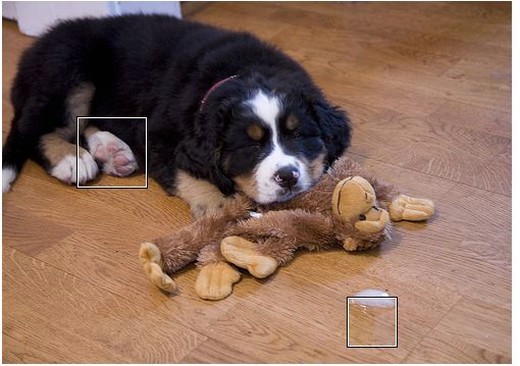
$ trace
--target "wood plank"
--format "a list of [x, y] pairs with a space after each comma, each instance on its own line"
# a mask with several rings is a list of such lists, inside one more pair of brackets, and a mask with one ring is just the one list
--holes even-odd
[[[100, 360], [110, 360], [114, 362], [125, 362], [126, 358], [121, 355], [116, 354], [102, 343], [94, 342], [86, 336], [56, 325], [47, 315], [34, 311], [33, 306], [22, 303], [17, 303], [15, 316], [4, 306], [3, 315], [4, 323], [2, 335], [4, 340], [3, 342], [2, 359], [4, 363], [69, 363], [75, 360], [79, 362], [92, 363], [100, 362]], [[69, 345], [77, 345], [72, 347]]]
[[[2, 229], [3, 239], [3, 244], [14, 248], [30, 256], [34, 256], [43, 250], [63, 239], [72, 233], [73, 229], [31, 213], [29, 210], [10, 205], [9, 213], [3, 214], [4, 218], [8, 217], [9, 219], [3, 221]], [[42, 232], [47, 233], [42, 239]]]
[[237, 347], [232, 344], [225, 341], [222, 342], [211, 338], [201, 343], [201, 344], [198, 348], [193, 351], [187, 356], [181, 360], [182, 363], [191, 364], [204, 364], [213, 363], [218, 364], [241, 363], [248, 363], [261, 364], [266, 362], [262, 357], [258, 357], [254, 352], [249, 352], [251, 351], [250, 347], [246, 348]]
[[[454, 125], [464, 126], [466, 129], [473, 130], [488, 134], [494, 136], [498, 136], [510, 139], [512, 134], [511, 127], [511, 117], [510, 113], [500, 112], [488, 109], [482, 107], [465, 104], [454, 101], [449, 101], [425, 119], [432, 124], [448, 123]], [[463, 122], [468, 120], [468, 124]]]
[[[436, 327], [435, 329], [452, 337], [456, 337], [481, 348], [500, 354], [507, 354], [511, 346], [511, 307], [510, 298], [501, 303], [497, 303], [494, 299], [474, 293], [472, 297], [464, 296], [440, 323]], [[504, 334], [503, 329], [509, 330]]]
[[[364, 88], [371, 88], [372, 92], [371, 100], [377, 99], [384, 106], [400, 109], [400, 104], [394, 99], [402, 93], [411, 93], [410, 97], [414, 96], [418, 104], [424, 99], [423, 103], [428, 106], [426, 97], [430, 97], [430, 103], [440, 100], [444, 101], [453, 100], [463, 103], [485, 107], [502, 112], [510, 112], [511, 106], [509, 80], [497, 82], [496, 80], [477, 80], [461, 79], [431, 75], [421, 70], [420, 77], [420, 82], [417, 82], [417, 74], [412, 74], [407, 70], [422, 62], [419, 55], [413, 52], [407, 55], [405, 50], [397, 50], [408, 58], [408, 64], [404, 61], [396, 66], [380, 62], [375, 70], [370, 64], [375, 64], [369, 60], [365, 63], [361, 58], [356, 65], [343, 58], [335, 57], [322, 50], [313, 50], [307, 49], [304, 51], [288, 53], [304, 64], [315, 78], [329, 86], [328, 91], [340, 95], [348, 96], [357, 94], [353, 93], [344, 94], [349, 90], [338, 91], [342, 86]], [[393, 106], [385, 102], [384, 96], [394, 101]], [[492, 69], [491, 71], [499, 73], [502, 69]], [[395, 90], [396, 96], [391, 95], [390, 89]], [[341, 79], [335, 78], [331, 75], [341, 75]], [[426, 111], [432, 113], [431, 108]]]
[[[351, 153], [372, 159], [389, 162], [394, 165], [433, 175], [504, 195], [510, 196], [512, 180], [510, 169], [512, 160], [511, 125], [509, 114], [453, 102], [449, 102], [441, 106], [429, 116], [425, 117], [416, 116], [412, 117], [384, 108], [362, 104], [345, 102], [339, 104], [346, 104], [354, 126], [354, 130]], [[398, 143], [387, 144], [389, 134], [393, 141]], [[467, 123], [461, 121], [472, 121]]]
[[53, 246], [38, 254], [37, 259], [49, 265], [73, 276], [79, 281], [88, 283], [114, 295], [123, 296], [146, 313], [155, 314], [160, 318], [166, 318], [169, 322], [197, 331], [202, 331], [206, 328], [209, 321], [219, 317], [239, 301], [239, 297], [233, 297], [225, 301], [216, 302], [204, 301], [197, 297], [194, 288], [198, 271], [193, 264], [173, 276], [178, 286], [178, 292], [172, 295], [164, 293], [152, 285], [144, 273], [138, 260], [138, 254], [139, 243], [128, 243], [129, 249], [124, 252], [100, 245], [99, 241], [82, 234], [75, 233]]
[[[502, 304], [498, 303], [492, 298], [487, 298], [476, 293], [471, 297], [463, 297], [436, 327], [433, 332], [424, 338], [405, 360], [405, 362], [439, 362], [500, 363], [511, 363], [510, 353], [511, 345], [511, 310], [510, 301], [506, 301]], [[508, 329], [508, 333], [504, 333], [504, 329]]]
[[[46, 359], [47, 362], [56, 362], [61, 359], [70, 362], [83, 362], [87, 360], [98, 363], [125, 362], [153, 363], [162, 360], [169, 362], [177, 362], [198, 345], [205, 337], [163, 317], [146, 311], [129, 300], [123, 294], [115, 295], [98, 286], [94, 285], [23, 254], [14, 249], [3, 248], [3, 305], [6, 310], [3, 314], [3, 332], [7, 339], [18, 340], [18, 344], [5, 345], [4, 361]], [[27, 332], [26, 324], [32, 324], [36, 329], [32, 332]], [[41, 351], [50, 348], [54, 353], [46, 355]], [[73, 333], [71, 338], [59, 333], [64, 329], [66, 333]], [[91, 353], [101, 347], [105, 352]], [[32, 304], [20, 308], [18, 304]], [[46, 320], [42, 324], [37, 320], [42, 318]], [[34, 350], [33, 344], [42, 345]], [[83, 342], [75, 342], [80, 337]], [[61, 342], [60, 348], [54, 346]], [[54, 333], [60, 334], [57, 338]]]
[[410, 363], [428, 363], [432, 362], [439, 363], [467, 363], [474, 364], [478, 363], [489, 364], [510, 364], [512, 361], [511, 356], [494, 353], [486, 348], [478, 347], [464, 341], [459, 337], [454, 337], [439, 331], [435, 330], [423, 339], [420, 343], [403, 362]]
[[[244, 355], [243, 362], [250, 362], [255, 359], [260, 359], [265, 363], [307, 363], [311, 362], [330, 363], [359, 362], [378, 362], [384, 359], [390, 362], [397, 362], [406, 355], [405, 349], [396, 349], [389, 352], [382, 349], [373, 349], [369, 350], [345, 348], [345, 322], [338, 323], [336, 329], [330, 328], [324, 333], [318, 323], [310, 319], [303, 324], [291, 318], [281, 316], [265, 307], [252, 306], [246, 303], [237, 305], [227, 314], [211, 324], [211, 328], [219, 329], [218, 337], [208, 337], [215, 341], [231, 345], [232, 349], [245, 350], [250, 349], [254, 350], [251, 355]], [[192, 357], [199, 360], [203, 352], [201, 345], [201, 351], [193, 353]], [[344, 299], [342, 300], [343, 308], [339, 316], [344, 316]], [[210, 362], [214, 362], [213, 358], [207, 358]], [[307, 302], [305, 307], [309, 307]]]
[[[168, 198], [164, 192], [155, 184], [153, 190], [156, 194], [155, 199], [151, 199], [152, 191], [144, 190], [133, 191], [127, 190], [118, 191], [110, 190], [81, 190], [63, 185], [52, 178], [45, 176], [44, 181], [23, 174], [21, 178], [16, 182], [17, 198], [20, 203], [13, 203], [17, 208], [4, 211], [4, 218], [9, 218], [13, 228], [17, 228], [14, 223], [16, 219], [17, 211], [24, 210], [24, 202], [31, 202], [31, 212], [61, 226], [87, 235], [112, 248], [133, 255], [137, 252], [137, 246], [140, 242], [168, 234], [174, 229], [186, 224], [191, 220], [186, 205], [177, 198]], [[37, 231], [34, 235], [34, 245], [41, 246], [52, 245], [48, 237], [39, 235]], [[149, 221], [143, 226], [143, 217], [147, 217]], [[7, 245], [12, 245], [8, 238]], [[38, 196], [38, 201], [32, 198]], [[177, 201], [179, 206], [174, 206]], [[129, 248], [129, 243], [134, 245]], [[10, 202], [9, 196], [6, 201]]]

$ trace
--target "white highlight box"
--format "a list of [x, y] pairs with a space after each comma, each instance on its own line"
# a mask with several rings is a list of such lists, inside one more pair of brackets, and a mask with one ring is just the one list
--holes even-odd
[[353, 296], [347, 298], [346, 348], [398, 348], [398, 298], [395, 296]]
[[[76, 119], [76, 188], [81, 189], [148, 189], [148, 147], [147, 149], [148, 141], [148, 130], [147, 117], [138, 117], [134, 116], [130, 117], [112, 116], [105, 116], [107, 117], [98, 116], [94, 117], [90, 116], [78, 116]], [[92, 120], [94, 119], [117, 120], [130, 119], [142, 119], [145, 125], [144, 134], [145, 149], [144, 150], [145, 157], [144, 158], [144, 166], [145, 185], [82, 185], [79, 182], [79, 171], [80, 141], [80, 124], [81, 120]]]

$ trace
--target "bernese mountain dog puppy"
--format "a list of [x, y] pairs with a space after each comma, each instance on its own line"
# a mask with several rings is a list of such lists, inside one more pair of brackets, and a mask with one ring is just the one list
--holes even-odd
[[144, 166], [143, 124], [119, 123], [97, 120], [81, 124], [80, 155], [76, 163], [76, 116], [146, 116], [148, 120], [148, 167], [150, 175], [168, 192], [189, 202], [195, 217], [217, 209], [225, 198], [240, 190], [261, 204], [288, 200], [311, 187], [331, 163], [342, 154], [349, 144], [351, 133], [349, 120], [345, 112], [329, 103], [302, 66], [272, 46], [247, 33], [231, 31], [161, 15], [130, 15], [97, 19], [91, 18], [63, 22], [42, 36], [22, 57], [12, 91], [14, 114], [11, 130], [3, 148], [3, 191], [8, 191], [26, 159], [32, 159], [46, 168], [50, 174], [66, 183], [85, 182], [95, 178], [100, 168], [108, 174], [125, 176]]

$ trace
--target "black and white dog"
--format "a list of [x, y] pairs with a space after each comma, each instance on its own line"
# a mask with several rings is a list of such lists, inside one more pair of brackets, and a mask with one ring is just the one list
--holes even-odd
[[[39, 39], [22, 57], [12, 91], [14, 114], [11, 130], [3, 149], [3, 191], [8, 191], [26, 159], [32, 159], [44, 166], [50, 174], [67, 183], [76, 183], [76, 116], [148, 116], [148, 159], [150, 175], [169, 192], [187, 200], [196, 216], [218, 208], [225, 198], [237, 190], [244, 192], [260, 204], [287, 200], [312, 186], [332, 162], [344, 152], [350, 141], [349, 117], [338, 108], [331, 106], [303, 68], [296, 62], [275, 48], [246, 33], [228, 31], [196, 23], [159, 15], [133, 15], [100, 19], [84, 19], [64, 22]], [[107, 173], [122, 176], [130, 174], [145, 163], [134, 157], [144, 156], [143, 125], [100, 122], [80, 125], [83, 138], [78, 165], [80, 182], [94, 179], [100, 168]]]

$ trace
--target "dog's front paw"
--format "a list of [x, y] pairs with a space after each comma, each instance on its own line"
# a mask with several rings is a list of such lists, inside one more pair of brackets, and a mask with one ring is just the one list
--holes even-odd
[[431, 200], [411, 197], [400, 194], [389, 206], [390, 217], [392, 221], [399, 221], [403, 220], [410, 221], [422, 221], [431, 218], [434, 213], [435, 209], [434, 203]]
[[[50, 171], [51, 175], [57, 178], [61, 181], [68, 184], [74, 184], [78, 182], [81, 184], [93, 179], [97, 176], [99, 170], [97, 164], [91, 155], [85, 149], [80, 149], [80, 157], [76, 163], [77, 159], [75, 155], [67, 155], [62, 158], [57, 165], [53, 166]], [[78, 172], [76, 169], [78, 166]]]

